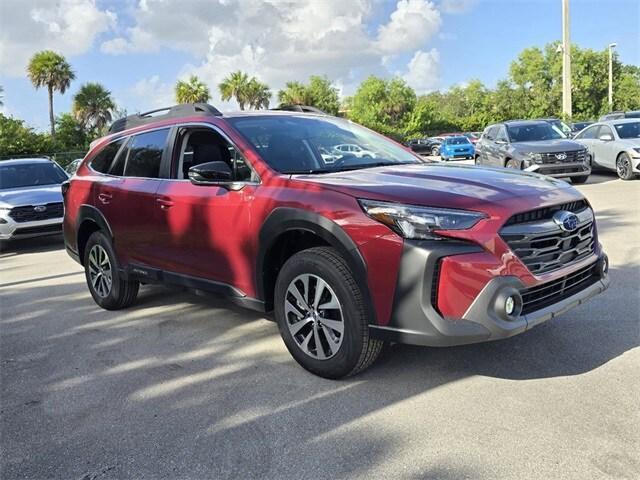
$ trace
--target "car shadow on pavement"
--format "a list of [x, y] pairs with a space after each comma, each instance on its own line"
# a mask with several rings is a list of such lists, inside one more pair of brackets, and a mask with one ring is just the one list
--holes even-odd
[[0, 241], [0, 258], [16, 255], [22, 253], [44, 252], [64, 249], [64, 242], [62, 234], [55, 235], [22, 239], [6, 241]]
[[[113, 477], [270, 478], [333, 478], [365, 475], [368, 468], [379, 465], [400, 442], [390, 433], [371, 431], [356, 421], [418, 397], [434, 389], [475, 376], [522, 380], [578, 375], [592, 371], [638, 345], [638, 265], [612, 267], [612, 287], [600, 297], [522, 335], [504, 341], [441, 349], [394, 345], [365, 373], [340, 381], [330, 381], [311, 375], [296, 365], [280, 340], [276, 325], [257, 313], [237, 308], [226, 301], [162, 287], [142, 287], [139, 301], [126, 311], [108, 312], [96, 307], [79, 277], [51, 286], [21, 284], [1, 289], [3, 311], [2, 330], [3, 437], [8, 438], [3, 470], [7, 478], [44, 476], [78, 478], [107, 469]], [[450, 471], [479, 478], [484, 476], [481, 466], [439, 465], [434, 471]], [[31, 333], [27, 345], [18, 341]], [[37, 460], [28, 452], [38, 451]]]

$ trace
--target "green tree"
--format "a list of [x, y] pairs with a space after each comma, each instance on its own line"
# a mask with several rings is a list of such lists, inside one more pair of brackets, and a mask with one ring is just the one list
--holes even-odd
[[247, 103], [247, 90], [250, 79], [247, 74], [241, 71], [236, 71], [225, 77], [218, 87], [223, 101], [227, 101], [235, 98], [239, 106], [240, 110], [244, 110]]
[[310, 76], [308, 86], [298, 81], [287, 82], [284, 89], [278, 91], [278, 98], [281, 104], [305, 105], [312, 106], [332, 115], [336, 115], [340, 108], [340, 100], [338, 90], [333, 86], [327, 77], [317, 76]]
[[35, 132], [33, 129], [25, 125], [23, 121], [6, 116], [0, 113], [0, 157], [5, 157], [24, 154], [41, 154], [51, 152], [53, 149], [52, 139], [49, 135]]
[[55, 121], [53, 107], [53, 95], [54, 91], [58, 91], [63, 95], [69, 87], [71, 82], [75, 78], [75, 74], [63, 56], [56, 53], [50, 50], [46, 50], [37, 53], [32, 57], [27, 68], [28, 77], [36, 89], [46, 87], [48, 92], [49, 108], [49, 114], [51, 129], [51, 135], [55, 137]]
[[81, 124], [85, 130], [94, 129], [100, 132], [112, 121], [112, 112], [115, 110], [116, 106], [111, 96], [111, 92], [100, 84], [91, 82], [82, 85], [73, 98], [72, 110], [75, 117]]
[[630, 110], [640, 110], [640, 67], [629, 65], [623, 65], [619, 74], [618, 81], [614, 83], [613, 99], [614, 109], [627, 111]]
[[184, 80], [180, 80], [176, 83], [175, 90], [175, 95], [177, 103], [207, 103], [211, 97], [209, 89], [205, 83], [200, 80], [197, 76], [193, 75], [186, 81]]
[[410, 116], [416, 103], [416, 95], [413, 89], [406, 84], [402, 79], [396, 78], [389, 80], [382, 79], [371, 75], [363, 81], [350, 101], [349, 117], [355, 121], [384, 134], [398, 138], [403, 137]]
[[245, 98], [249, 108], [254, 109], [268, 108], [271, 97], [271, 92], [268, 85], [259, 81], [254, 77], [249, 80], [246, 89]]
[[87, 131], [83, 122], [79, 120], [73, 115], [68, 112], [57, 117], [56, 122], [55, 150], [60, 151], [69, 151], [84, 150], [88, 148], [92, 135]]

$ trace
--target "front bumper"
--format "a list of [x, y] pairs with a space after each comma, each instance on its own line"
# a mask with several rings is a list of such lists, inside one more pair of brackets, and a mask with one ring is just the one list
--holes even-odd
[[[594, 275], [554, 303], [550, 304], [540, 304], [540, 308], [522, 313], [522, 299], [529, 291], [517, 276], [496, 276], [485, 285], [460, 319], [444, 318], [437, 309], [436, 302], [439, 261], [446, 256], [478, 252], [479, 248], [469, 244], [448, 242], [441, 246], [424, 245], [420, 242], [406, 243], [402, 257], [391, 319], [388, 325], [370, 325], [371, 336], [393, 342], [439, 347], [469, 344], [508, 338], [523, 332], [555, 317], [584, 302], [608, 288], [609, 284], [606, 254], [591, 265]], [[506, 315], [505, 302], [508, 296], [515, 297], [515, 309], [512, 315]]]
[[527, 171], [557, 178], [569, 177], [588, 176], [592, 172], [589, 166], [581, 162], [577, 162], [576, 163], [534, 164], [524, 170]]
[[0, 224], [0, 240], [8, 240], [21, 239], [49, 235], [62, 234], [62, 227], [63, 217], [37, 221], [27, 222], [15, 222], [10, 216], [3, 216], [2, 219], [4, 222]]

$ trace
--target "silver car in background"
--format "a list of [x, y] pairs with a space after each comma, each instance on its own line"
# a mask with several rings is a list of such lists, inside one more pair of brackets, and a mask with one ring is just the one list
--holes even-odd
[[640, 174], [640, 119], [628, 118], [627, 119], [611, 120], [596, 123], [583, 130], [573, 139], [588, 148], [588, 159], [593, 167], [616, 171], [619, 177], [624, 180], [630, 180]]
[[69, 177], [62, 168], [52, 161], [47, 159], [16, 159], [0, 161], [0, 241], [61, 233], [64, 210], [61, 186]]

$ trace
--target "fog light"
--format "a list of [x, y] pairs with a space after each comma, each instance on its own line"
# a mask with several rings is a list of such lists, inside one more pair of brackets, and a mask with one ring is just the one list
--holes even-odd
[[513, 314], [515, 307], [516, 303], [514, 298], [512, 297], [514, 296], [510, 296], [506, 299], [505, 304], [505, 313], [510, 316]]

